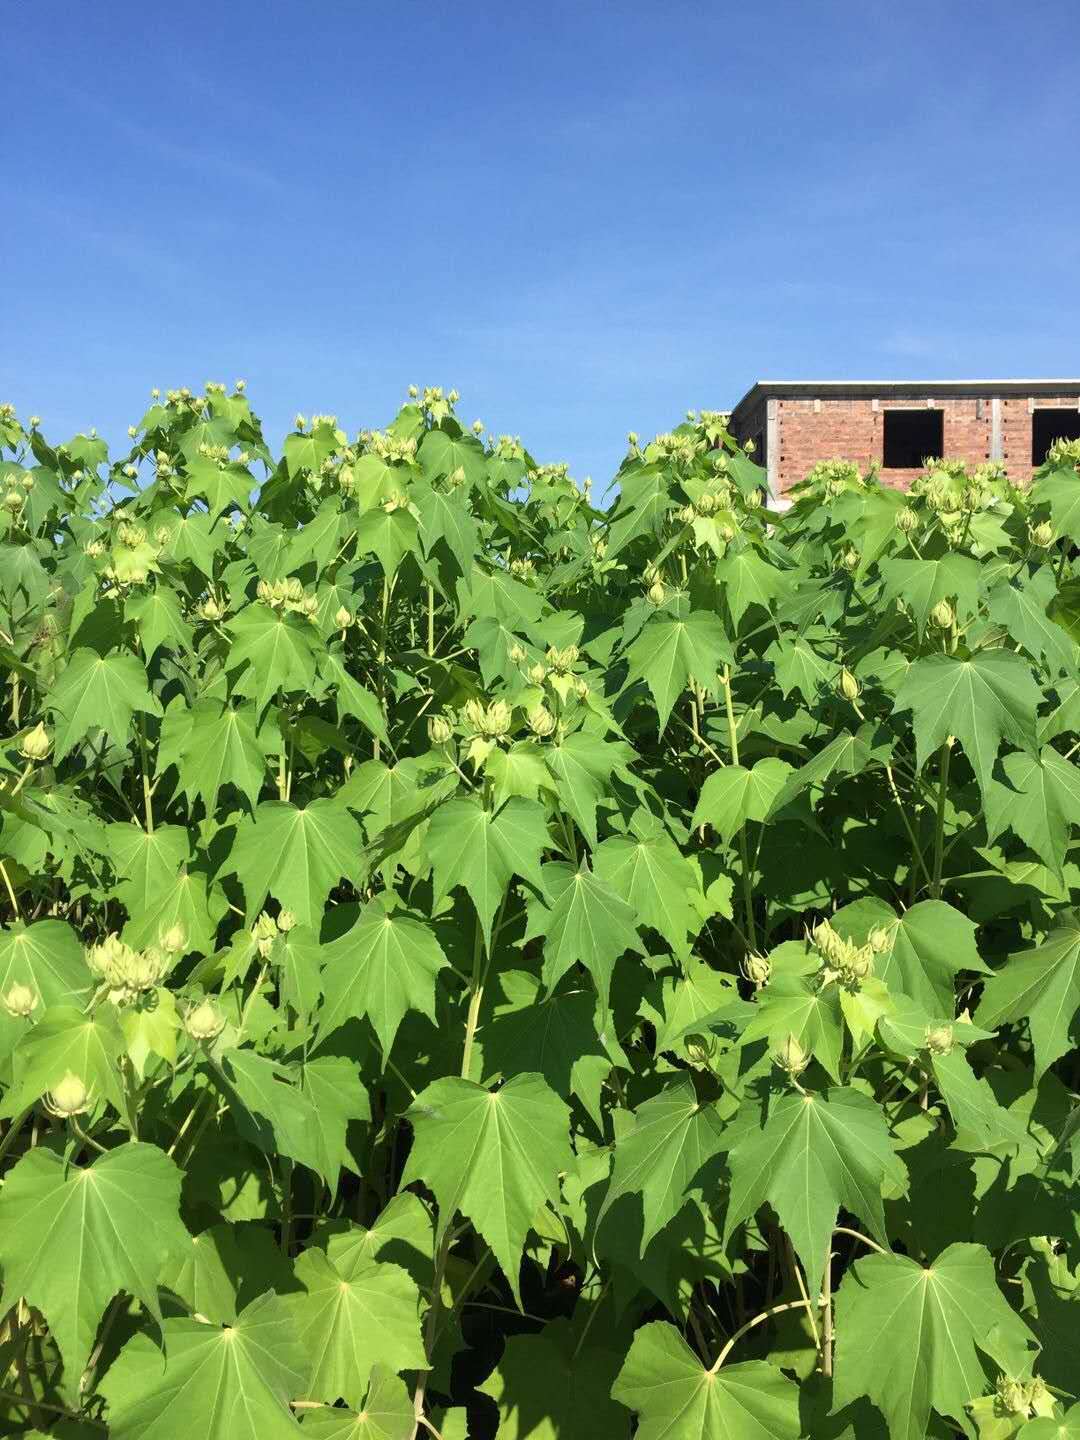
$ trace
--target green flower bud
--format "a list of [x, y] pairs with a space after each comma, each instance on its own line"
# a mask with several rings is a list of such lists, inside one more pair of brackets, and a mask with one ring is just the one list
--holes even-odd
[[407, 393], [409, 397], [413, 399], [417, 398], [419, 393], [418, 388], [415, 384], [409, 384]]
[[857, 548], [853, 546], [849, 546], [844, 552], [841, 558], [841, 564], [842, 568], [850, 572], [855, 571], [858, 567], [860, 560], [860, 553]]
[[926, 1027], [925, 1035], [925, 1048], [933, 1055], [946, 1055], [950, 1053], [954, 1044], [954, 1032], [952, 1024], [933, 1024]]
[[185, 1027], [189, 1036], [198, 1043], [207, 1043], [217, 1038], [225, 1027], [225, 1017], [211, 1000], [207, 999], [194, 1006], [188, 1013], [185, 1020]]
[[486, 708], [480, 699], [473, 698], [466, 702], [463, 712], [463, 718], [467, 727], [474, 733], [482, 733], [485, 727], [486, 715]]
[[918, 516], [916, 511], [909, 506], [905, 506], [897, 512], [895, 522], [896, 528], [904, 534], [911, 534], [918, 526]]
[[453, 734], [453, 727], [451, 721], [444, 715], [429, 716], [427, 723], [428, 736], [432, 744], [436, 746], [444, 745], [449, 742]]
[[1029, 1401], [1026, 1388], [1022, 1381], [1001, 1374], [996, 1385], [996, 1395], [997, 1407], [1006, 1414], [1027, 1416], [1030, 1412]]
[[711, 1060], [715, 1057], [717, 1050], [717, 1040], [714, 1034], [693, 1034], [686, 1037], [685, 1045], [687, 1056], [691, 1063], [698, 1066], [708, 1066]]
[[18, 982], [14, 982], [3, 996], [2, 1003], [6, 1012], [13, 1018], [28, 1018], [37, 1006], [38, 1002], [38, 995], [31, 986]]
[[519, 643], [515, 643], [508, 651], [508, 657], [513, 664], [520, 665], [527, 657], [527, 652], [523, 646]]
[[342, 604], [335, 613], [334, 620], [337, 629], [344, 630], [350, 627], [353, 622], [353, 617], [350, 611]]
[[792, 1077], [800, 1073], [806, 1069], [812, 1057], [812, 1053], [803, 1047], [794, 1035], [789, 1034], [777, 1052], [773, 1056], [774, 1063]]
[[159, 931], [159, 942], [160, 948], [166, 955], [175, 956], [183, 954], [186, 948], [188, 938], [186, 928], [182, 923], [176, 922], [171, 927]]
[[761, 489], [754, 489], [744, 496], [744, 504], [747, 509], [753, 511], [763, 506], [764, 502], [764, 497]]
[[528, 713], [527, 722], [531, 731], [540, 738], [544, 738], [552, 734], [556, 726], [556, 721], [554, 716], [544, 705], [540, 705]]
[[1045, 521], [1033, 527], [1029, 527], [1029, 535], [1032, 545], [1041, 548], [1047, 548], [1054, 542], [1054, 532], [1050, 523]]
[[478, 417], [472, 424], [472, 432], [478, 437], [483, 433], [484, 425], [482, 421]]
[[544, 682], [548, 674], [548, 667], [541, 662], [537, 662], [527, 670], [527, 677], [535, 686], [541, 686]]
[[82, 1079], [69, 1070], [53, 1089], [45, 1095], [44, 1100], [47, 1109], [58, 1118], [70, 1118], [86, 1112], [90, 1107], [90, 1096], [87, 1087]]
[[24, 491], [29, 492], [35, 488], [36, 483], [34, 475], [28, 471], [21, 478], [20, 483]]
[[714, 513], [717, 507], [717, 503], [715, 497], [708, 492], [704, 492], [694, 501], [693, 510], [697, 515], [706, 517]]
[[942, 600], [932, 608], [930, 615], [930, 621], [937, 628], [943, 630], [951, 629], [955, 622], [955, 612], [948, 600]]
[[729, 544], [735, 538], [736, 532], [735, 528], [729, 523], [722, 523], [717, 525], [717, 533], [719, 537], [725, 544]]
[[493, 737], [503, 736], [509, 731], [512, 718], [512, 708], [500, 699], [488, 706], [484, 720], [483, 729], [485, 733]]
[[295, 417], [294, 424], [296, 431], [303, 431], [307, 424], [306, 417], [302, 414], [298, 413]]
[[22, 737], [19, 748], [22, 756], [28, 760], [35, 762], [43, 761], [49, 753], [52, 747], [52, 739], [50, 731], [40, 722]]
[[750, 954], [743, 959], [740, 968], [742, 973], [746, 979], [758, 987], [766, 985], [771, 975], [771, 963], [766, 957], [759, 954]]
[[660, 579], [656, 579], [650, 586], [647, 592], [647, 598], [652, 605], [657, 606], [663, 605], [666, 601], [667, 593], [665, 585]]
[[279, 932], [288, 934], [295, 927], [297, 922], [295, 914], [289, 909], [280, 910], [277, 920], [277, 927]]
[[223, 605], [212, 595], [204, 600], [197, 608], [197, 614], [208, 621], [217, 621], [226, 613]]
[[867, 938], [870, 947], [874, 954], [882, 954], [891, 949], [893, 944], [891, 933], [885, 926], [875, 926], [870, 931]]
[[842, 670], [837, 685], [838, 692], [846, 701], [853, 702], [857, 700], [861, 692], [861, 686], [858, 680], [846, 666]]

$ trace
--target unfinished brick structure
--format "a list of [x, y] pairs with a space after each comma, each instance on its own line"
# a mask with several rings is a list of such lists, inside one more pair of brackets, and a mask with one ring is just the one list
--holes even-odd
[[988, 460], [1001, 460], [1014, 478], [1028, 479], [1056, 437], [1080, 438], [1080, 380], [778, 382], [758, 381], [737, 404], [731, 416], [731, 429], [740, 441], [754, 440], [756, 459], [767, 468], [771, 499], [779, 502], [820, 461], [839, 457], [865, 468], [874, 461], [884, 482], [904, 489], [921, 470], [926, 455], [962, 459], [972, 467]]

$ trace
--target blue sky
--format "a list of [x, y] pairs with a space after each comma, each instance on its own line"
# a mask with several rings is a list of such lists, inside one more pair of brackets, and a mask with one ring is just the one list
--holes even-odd
[[334, 411], [350, 429], [387, 422], [410, 382], [458, 386], [464, 419], [522, 436], [540, 460], [564, 459], [603, 486], [623, 454], [625, 431], [669, 429], [688, 407], [726, 408], [757, 378], [1080, 374], [1080, 91], [1075, 82], [1080, 16], [1076, 0], [781, 3], [452, 3], [152, 3], [112, 0], [97, 6], [39, 0], [5, 5], [3, 300], [0, 394], [61, 438], [91, 425], [119, 444], [154, 383], [164, 387], [244, 376], [275, 443], [298, 411]]

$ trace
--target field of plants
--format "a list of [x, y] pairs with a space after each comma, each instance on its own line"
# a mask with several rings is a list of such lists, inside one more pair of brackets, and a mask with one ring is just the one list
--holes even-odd
[[53, 445], [37, 422], [0, 407], [0, 660], [4, 675], [0, 789], [0, 1432], [95, 1440], [798, 1440], [1080, 1438], [1080, 1063], [1080, 873], [1072, 849], [1080, 812], [1079, 446], [1061, 444], [1025, 489], [996, 467], [931, 462], [906, 496], [838, 462], [819, 466], [782, 516], [763, 504], [763, 472], [708, 411], [627, 452], [606, 505], [513, 440], [458, 421], [455, 392], [415, 391], [386, 430], [346, 434], [333, 416], [299, 417], [276, 457], [239, 383], [156, 395], [119, 460], [93, 432]]

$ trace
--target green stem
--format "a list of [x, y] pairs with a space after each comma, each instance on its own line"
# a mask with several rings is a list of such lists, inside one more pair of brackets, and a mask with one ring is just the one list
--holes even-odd
[[931, 896], [936, 899], [940, 897], [942, 871], [944, 855], [944, 834], [951, 752], [953, 737], [948, 737], [941, 747], [939, 767], [940, 777], [936, 824], [934, 854], [934, 871], [931, 886]]
[[462, 1060], [460, 1073], [463, 1078], [469, 1078], [473, 1045], [479, 1016], [483, 990], [484, 968], [484, 950], [482, 929], [478, 915], [475, 926], [473, 966], [470, 981], [470, 998], [467, 1016]]
[[148, 749], [146, 739], [144, 723], [140, 714], [137, 724], [137, 731], [141, 762], [145, 821], [147, 834], [153, 834], [154, 828], [152, 797], [153, 792], [149, 770]]
[[429, 658], [433, 657], [435, 652], [434, 633], [434, 612], [435, 606], [433, 585], [427, 584], [427, 653]]

